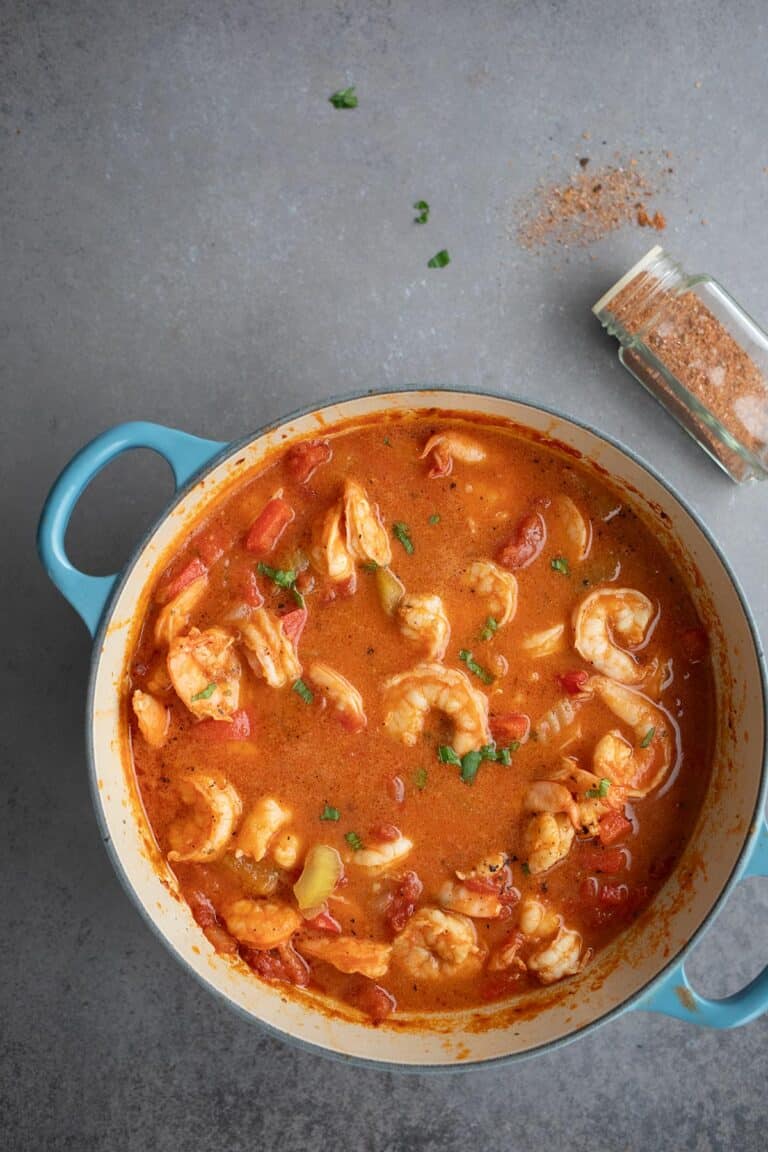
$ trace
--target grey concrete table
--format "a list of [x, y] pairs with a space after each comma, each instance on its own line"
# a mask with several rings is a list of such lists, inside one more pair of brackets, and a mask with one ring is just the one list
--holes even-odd
[[[248, 1026], [203, 992], [149, 933], [112, 874], [92, 817], [83, 750], [83, 701], [89, 662], [89, 638], [37, 567], [32, 534], [41, 502], [56, 472], [83, 442], [111, 423], [141, 416], [224, 440], [327, 393], [414, 381], [465, 382], [540, 400], [591, 418], [659, 466], [717, 532], [763, 622], [768, 608], [765, 560], [768, 490], [733, 488], [622, 370], [587, 307], [651, 240], [635, 228], [585, 251], [548, 255], [520, 251], [511, 224], [514, 202], [544, 176], [562, 176], [585, 153], [593, 160], [672, 150], [674, 173], [659, 203], [670, 220], [664, 243], [693, 269], [713, 271], [759, 316], [768, 317], [766, 206], [768, 202], [768, 24], [764, 0], [673, 2], [384, 2], [37, 2], [8, 1], [2, 16], [2, 507], [2, 862], [0, 1146], [10, 1149], [379, 1149], [764, 1149], [768, 1022], [717, 1036], [651, 1015], [629, 1015], [575, 1046], [510, 1069], [445, 1079], [361, 1071], [304, 1055]], [[164, 465], [144, 453], [114, 466], [82, 500], [70, 536], [74, 559], [96, 571], [113, 570], [171, 491]], [[768, 892], [755, 880], [741, 888], [696, 957], [692, 975], [709, 994], [730, 992], [756, 970], [768, 944]], [[336, 113], [327, 94], [350, 82], [358, 85], [360, 108]], [[433, 205], [428, 227], [412, 226], [411, 203], [422, 196]], [[448, 269], [428, 272], [425, 261], [443, 245], [452, 253]]]

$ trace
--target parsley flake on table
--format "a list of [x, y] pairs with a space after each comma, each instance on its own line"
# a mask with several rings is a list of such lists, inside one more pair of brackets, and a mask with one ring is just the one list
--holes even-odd
[[428, 221], [430, 212], [429, 204], [424, 200], [419, 200], [414, 203], [413, 208], [420, 214], [413, 219], [416, 224], [424, 224]]
[[450, 256], [447, 249], [442, 249], [426, 263], [428, 268], [442, 268], [446, 266], [450, 263]]
[[355, 93], [355, 87], [354, 85], [334, 93], [329, 98], [329, 102], [337, 109], [355, 109], [358, 105], [358, 99]]

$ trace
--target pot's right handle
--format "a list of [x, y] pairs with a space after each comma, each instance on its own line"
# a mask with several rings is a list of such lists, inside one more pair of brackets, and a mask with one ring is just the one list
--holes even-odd
[[199, 438], [178, 430], [147, 422], [129, 422], [111, 428], [86, 445], [66, 466], [52, 488], [44, 506], [38, 530], [38, 549], [43, 564], [51, 580], [81, 616], [92, 635], [96, 632], [99, 622], [120, 574], [94, 576], [82, 572], [71, 563], [65, 549], [66, 530], [75, 505], [88, 484], [113, 460], [126, 451], [141, 448], [153, 450], [163, 456], [172, 469], [177, 491], [225, 448], [226, 444]]
[[[747, 1023], [768, 1012], [768, 965], [741, 991], [722, 999], [710, 999], [702, 996], [693, 989], [686, 974], [684, 960], [678, 964], [634, 1006], [637, 1010], [657, 1012], [703, 1026], [719, 1029], [729, 1029]], [[768, 877], [768, 826], [763, 816], [760, 823], [760, 828], [741, 878], [756, 876]]]

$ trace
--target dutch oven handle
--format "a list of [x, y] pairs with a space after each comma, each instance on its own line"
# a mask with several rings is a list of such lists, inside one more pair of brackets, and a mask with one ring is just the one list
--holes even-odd
[[66, 553], [65, 538], [68, 524], [76, 503], [87, 486], [111, 461], [127, 451], [143, 448], [155, 451], [167, 461], [173, 472], [177, 491], [225, 448], [226, 444], [207, 440], [157, 424], [145, 422], [129, 422], [114, 427], [101, 434], [84, 447], [66, 466], [52, 488], [44, 506], [38, 530], [38, 549], [43, 564], [52, 581], [83, 619], [91, 634], [95, 634], [101, 618], [120, 575], [94, 576], [82, 572], [71, 563]]
[[[639, 1010], [657, 1012], [700, 1025], [720, 1029], [732, 1028], [750, 1022], [768, 1011], [768, 965], [744, 988], [733, 995], [720, 999], [710, 999], [702, 996], [693, 989], [685, 973], [685, 956], [633, 1006]], [[768, 828], [765, 817], [761, 815], [759, 827], [741, 875], [740, 880], [755, 876], [768, 877]]]

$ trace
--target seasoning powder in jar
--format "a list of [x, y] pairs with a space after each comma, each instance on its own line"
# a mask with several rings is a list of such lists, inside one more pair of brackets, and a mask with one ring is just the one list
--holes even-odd
[[768, 477], [768, 336], [718, 283], [706, 275], [690, 276], [657, 245], [602, 297], [592, 309], [605, 328], [620, 341], [619, 360], [675, 418], [734, 481]]

